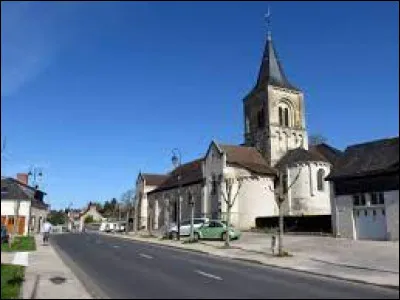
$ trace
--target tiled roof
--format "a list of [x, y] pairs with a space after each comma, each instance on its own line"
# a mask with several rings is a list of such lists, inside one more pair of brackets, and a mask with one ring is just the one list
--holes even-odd
[[339, 158], [343, 155], [343, 152], [325, 143], [321, 143], [316, 145], [310, 146], [309, 150], [313, 152], [317, 152], [323, 156], [333, 165], [334, 165]]
[[[182, 165], [175, 169], [169, 174], [167, 178], [159, 187], [152, 191], [147, 194], [150, 194], [164, 190], [168, 190], [179, 186], [180, 185], [184, 186], [185, 185], [193, 184], [202, 181], [203, 177], [202, 172], [202, 163], [203, 159], [197, 159]], [[178, 180], [178, 175], [180, 175], [180, 180]]]
[[398, 172], [399, 168], [399, 137], [383, 139], [355, 145], [347, 147], [342, 157], [337, 162], [334, 168], [327, 179], [343, 178], [350, 177], [360, 177], [364, 176]]
[[303, 148], [298, 148], [290, 150], [278, 161], [278, 162], [275, 167], [279, 169], [281, 168], [288, 165], [295, 163], [314, 161], [315, 161], [329, 162], [329, 160], [323, 156], [323, 155], [318, 152], [314, 150], [307, 150]]
[[1, 179], [1, 200], [30, 200], [33, 207], [42, 208], [46, 208], [49, 206], [38, 199], [38, 193], [46, 194], [39, 190], [34, 189], [34, 188], [20, 182], [13, 178], [7, 177]]
[[168, 177], [168, 175], [162, 174], [156, 174], [142, 173], [141, 175], [145, 180], [146, 181], [146, 185], [157, 186], [161, 185]]
[[256, 173], [263, 174], [275, 175], [277, 173], [275, 169], [269, 166], [268, 164], [261, 154], [256, 148], [252, 147], [241, 146], [231, 145], [217, 144], [220, 149], [227, 154], [226, 155], [227, 163], [231, 164], [235, 164]]

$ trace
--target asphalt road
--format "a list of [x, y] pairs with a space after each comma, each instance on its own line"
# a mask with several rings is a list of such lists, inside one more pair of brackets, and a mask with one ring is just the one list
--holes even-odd
[[64, 234], [51, 237], [51, 242], [88, 289], [99, 297], [118, 298], [219, 298], [348, 298], [399, 298], [399, 291], [395, 290], [315, 276], [299, 272], [291, 271], [239, 262], [147, 243], [123, 239], [116, 237], [99, 235], [95, 233], [84, 233], [82, 234]]

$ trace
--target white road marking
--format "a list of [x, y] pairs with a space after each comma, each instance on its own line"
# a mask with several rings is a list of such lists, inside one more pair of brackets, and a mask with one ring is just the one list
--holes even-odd
[[149, 259], [153, 259], [153, 257], [149, 255], [141, 253], [140, 252], [139, 256]]
[[117, 245], [113, 245], [113, 248], [119, 248], [121, 247]]
[[28, 266], [28, 252], [17, 252], [14, 256], [13, 261], [12, 259], [12, 264], [15, 265]]
[[198, 270], [195, 270], [195, 272], [206, 277], [212, 278], [218, 280], [222, 280], [222, 278], [208, 273]]

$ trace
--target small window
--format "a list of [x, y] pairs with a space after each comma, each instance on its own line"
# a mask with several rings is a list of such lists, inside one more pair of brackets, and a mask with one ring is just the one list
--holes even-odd
[[356, 210], [356, 216], [359, 217], [360, 213], [360, 211], [358, 210]]
[[263, 128], [264, 126], [265, 121], [264, 118], [264, 109], [262, 108], [257, 114], [257, 120], [258, 126], [259, 128]]
[[376, 210], [373, 210], [373, 216], [376, 216]]
[[287, 174], [284, 174], [282, 178], [282, 187], [283, 193], [287, 193], [288, 191], [288, 178]]
[[325, 171], [323, 169], [319, 169], [317, 173], [317, 185], [318, 191], [323, 191], [324, 189], [324, 185]]
[[379, 204], [384, 204], [384, 194], [385, 193], [381, 192], [379, 193], [378, 194], [379, 203], [378, 201]]
[[360, 204], [360, 196], [358, 195], [353, 195], [353, 205], [355, 206], [359, 206]]
[[10, 225], [14, 224], [14, 217], [8, 217], [8, 224]]
[[371, 198], [371, 205], [377, 205], [378, 203], [378, 198], [376, 193], [372, 193], [370, 194]]
[[214, 174], [212, 177], [212, 186], [211, 193], [212, 195], [216, 195], [217, 191], [217, 182]]
[[385, 209], [382, 209], [382, 215], [385, 215]]
[[368, 216], [368, 211], [366, 210], [364, 210], [364, 215], [367, 216]]
[[366, 204], [366, 199], [365, 194], [361, 194], [360, 200], [361, 199], [360, 205], [365, 206]]

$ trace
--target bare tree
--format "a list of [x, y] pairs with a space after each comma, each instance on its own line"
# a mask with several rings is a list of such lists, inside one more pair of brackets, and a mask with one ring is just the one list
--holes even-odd
[[[221, 187], [222, 189], [222, 197], [226, 205], [226, 211], [227, 209], [226, 218], [226, 227], [227, 225], [225, 236], [225, 246], [230, 248], [230, 234], [231, 216], [232, 210], [244, 181], [247, 180], [257, 178], [256, 176], [235, 176], [229, 173], [224, 173], [220, 178], [220, 183], [222, 183]], [[236, 185], [236, 190], [234, 193], [234, 188]]]
[[[124, 209], [126, 213], [126, 220], [125, 233], [127, 234], [129, 230], [129, 220], [132, 208], [134, 205], [135, 197], [135, 193], [134, 189], [129, 189], [121, 195], [121, 200], [120, 198], [121, 204], [125, 205], [124, 206]], [[120, 210], [119, 216], [120, 214], [119, 218], [121, 219], [121, 210], [120, 206], [122, 205], [119, 205], [119, 212]]]
[[283, 249], [284, 222], [283, 204], [287, 197], [293, 185], [295, 184], [299, 177], [302, 169], [299, 169], [297, 174], [290, 184], [287, 181], [287, 175], [280, 171], [278, 173], [275, 179], [274, 184], [274, 191], [269, 187], [271, 191], [273, 191], [275, 196], [275, 200], [276, 200], [279, 212], [279, 220], [278, 243], [278, 256], [284, 256]]
[[325, 143], [327, 142], [327, 138], [321, 134], [311, 134], [309, 138], [309, 144], [312, 145], [316, 145], [320, 144]]

